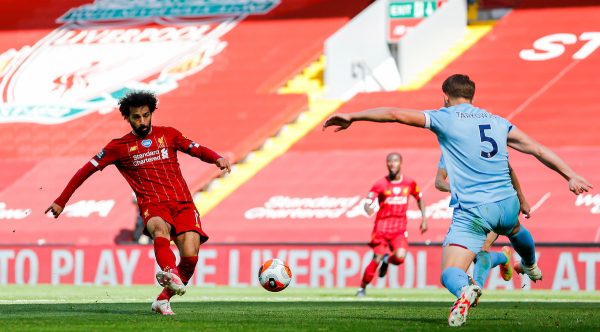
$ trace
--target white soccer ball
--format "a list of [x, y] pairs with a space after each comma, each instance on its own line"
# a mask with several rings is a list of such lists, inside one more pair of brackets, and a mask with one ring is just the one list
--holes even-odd
[[292, 276], [292, 273], [290, 269], [285, 263], [284, 261], [274, 258], [276, 259], [271, 259], [262, 264], [260, 268], [258, 273], [258, 277], [259, 281], [263, 288], [269, 291], [274, 292], [278, 292], [286, 288], [290, 284]]

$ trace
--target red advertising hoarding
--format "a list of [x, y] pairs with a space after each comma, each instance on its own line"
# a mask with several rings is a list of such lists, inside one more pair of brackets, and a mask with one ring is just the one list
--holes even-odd
[[[364, 269], [371, 259], [371, 252], [367, 246], [336, 245], [329, 246], [273, 245], [240, 246], [232, 245], [215, 246], [207, 245], [201, 248], [198, 265], [190, 283], [199, 286], [223, 286], [246, 287], [257, 286], [258, 269], [263, 261], [275, 257], [285, 260], [289, 265], [294, 275], [291, 287], [354, 287], [359, 285]], [[151, 284], [155, 283], [154, 275], [158, 268], [155, 264], [153, 248], [149, 246], [85, 246], [81, 247], [5, 247], [0, 249], [0, 285], [13, 284], [29, 284], [124, 285]], [[486, 285], [486, 289], [540, 289], [592, 291], [600, 289], [599, 273], [600, 248], [559, 248], [537, 247], [539, 265], [544, 274], [543, 280], [533, 284], [525, 277], [516, 277], [508, 283], [501, 278], [497, 268], [493, 270]], [[385, 278], [374, 281], [374, 287], [405, 288], [439, 288], [441, 247], [437, 246], [411, 246], [404, 264], [397, 268], [392, 266]]]

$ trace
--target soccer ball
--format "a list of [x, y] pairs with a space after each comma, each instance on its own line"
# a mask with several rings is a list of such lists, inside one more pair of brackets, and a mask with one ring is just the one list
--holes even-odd
[[274, 292], [278, 292], [283, 290], [291, 283], [292, 273], [289, 267], [281, 260], [274, 258], [276, 259], [271, 259], [262, 264], [260, 268], [258, 273], [258, 277], [259, 281], [263, 288], [269, 291]]

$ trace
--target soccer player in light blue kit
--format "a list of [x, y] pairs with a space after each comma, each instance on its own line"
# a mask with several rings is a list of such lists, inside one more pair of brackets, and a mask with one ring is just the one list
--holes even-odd
[[[507, 281], [512, 279], [512, 268], [511, 261], [512, 251], [510, 246], [504, 246], [500, 252], [491, 251], [492, 244], [498, 239], [498, 235], [490, 230], [481, 250], [476, 256], [474, 261], [473, 276], [473, 282], [482, 287], [483, 287], [491, 269], [499, 265], [501, 277]], [[512, 184], [516, 192], [520, 205], [520, 211], [526, 218], [530, 218], [531, 207], [522, 191], [517, 175], [509, 164], [510, 175]], [[449, 181], [443, 157], [441, 157], [438, 165], [438, 169], [435, 180], [435, 188], [443, 192], [451, 192]], [[450, 200], [450, 206], [454, 206], [456, 202]], [[472, 306], [474, 307], [477, 303], [477, 300]]]
[[[489, 232], [481, 249], [475, 257], [473, 271], [473, 282], [482, 287], [483, 287], [492, 268], [499, 266], [501, 278], [507, 281], [512, 279], [513, 270], [511, 264], [512, 248], [508, 246], [504, 246], [500, 252], [492, 251], [492, 246], [498, 238], [498, 233]], [[520, 211], [526, 218], [530, 217], [531, 207], [524, 195], [516, 173], [509, 164], [508, 167], [510, 171], [510, 178], [519, 200]], [[435, 179], [435, 188], [443, 192], [450, 192], [450, 183], [443, 155], [438, 163], [438, 170]], [[451, 199], [450, 206], [455, 206], [456, 202]], [[476, 305], [477, 301], [472, 306]]]
[[542, 279], [542, 274], [536, 263], [534, 241], [529, 231], [518, 222], [519, 203], [509, 175], [507, 146], [535, 157], [546, 166], [555, 171], [568, 181], [569, 188], [575, 195], [592, 189], [591, 184], [572, 170], [564, 161], [548, 148], [540, 144], [503, 118], [476, 107], [472, 103], [475, 91], [475, 83], [466, 75], [456, 74], [447, 78], [442, 85], [444, 107], [438, 110], [420, 112], [393, 108], [380, 108], [347, 114], [334, 114], [324, 122], [323, 127], [336, 126], [335, 131], [347, 129], [354, 121], [393, 122], [429, 129], [437, 136], [450, 180], [452, 198], [455, 202], [452, 223], [443, 245], [441, 283], [458, 298], [452, 307], [448, 319], [449, 326], [461, 326], [466, 320], [469, 308], [482, 293], [479, 285], [469, 285], [466, 271], [484, 243], [487, 233], [491, 231], [507, 236], [514, 248], [521, 257], [521, 269], [533, 281]]

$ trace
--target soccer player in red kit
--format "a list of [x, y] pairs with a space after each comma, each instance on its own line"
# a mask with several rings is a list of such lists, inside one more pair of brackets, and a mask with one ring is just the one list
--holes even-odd
[[[177, 151], [183, 152], [230, 172], [231, 168], [227, 159], [187, 138], [174, 128], [166, 127], [152, 126], [152, 115], [157, 105], [157, 98], [153, 93], [144, 91], [132, 91], [119, 100], [119, 109], [124, 119], [128, 121], [133, 130], [120, 138], [114, 139], [75, 174], [61, 194], [45, 212], [51, 212], [57, 218], [74, 192], [89, 176], [111, 164], [115, 165], [134, 191], [136, 195], [145, 226], [144, 232], [152, 236], [156, 260], [161, 270], [156, 275], [157, 280], [164, 288], [152, 305], [152, 310], [163, 315], [173, 315], [169, 300], [174, 294], [183, 295], [186, 291], [185, 286], [193, 274], [198, 260], [199, 246], [209, 238], [200, 225], [200, 218], [187, 185], [183, 178], [177, 158]], [[172, 239], [177, 246], [181, 257], [180, 263], [176, 266], [176, 258], [169, 246]]]
[[[422, 216], [420, 230], [423, 234], [427, 229], [425, 209], [425, 203], [419, 188], [415, 181], [401, 174], [402, 157], [399, 153], [393, 152], [388, 155], [386, 159], [388, 175], [376, 182], [368, 194], [364, 208], [368, 215], [372, 215], [374, 211], [373, 207], [374, 199], [378, 200], [379, 207], [372, 232], [372, 238], [369, 246], [373, 248], [374, 255], [372, 260], [366, 268], [362, 280], [361, 285], [355, 296], [361, 297], [366, 295], [366, 287], [372, 280], [380, 264], [379, 277], [385, 277], [389, 264], [398, 265], [402, 264], [406, 256], [408, 245], [406, 228], [407, 224], [406, 214], [409, 196], [413, 196], [417, 200]], [[391, 255], [386, 254], [391, 249]]]

